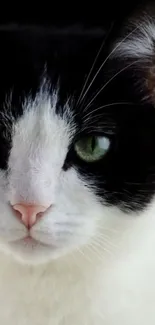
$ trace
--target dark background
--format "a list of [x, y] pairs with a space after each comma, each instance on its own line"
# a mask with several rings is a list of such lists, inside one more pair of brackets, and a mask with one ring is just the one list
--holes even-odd
[[67, 25], [77, 24], [81, 24], [89, 26], [101, 26], [106, 27], [110, 22], [115, 21], [119, 21], [127, 15], [138, 6], [142, 6], [144, 3], [148, 3], [148, 1], [138, 0], [133, 1], [123, 0], [125, 1], [119, 0], [120, 1], [112, 0], [104, 0], [96, 2], [95, 0], [89, 1], [74, 1], [69, 2], [63, 1], [47, 1], [41, 0], [41, 2], [29, 1], [21, 1], [17, 3], [17, 1], [5, 2], [2, 1], [0, 4], [0, 24], [16, 24], [20, 25], [27, 24], [48, 25], [60, 27], [63, 27]]

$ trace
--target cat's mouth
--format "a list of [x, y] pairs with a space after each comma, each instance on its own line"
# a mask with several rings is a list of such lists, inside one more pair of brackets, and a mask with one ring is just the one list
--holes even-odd
[[47, 244], [38, 240], [37, 240], [30, 235], [28, 235], [20, 239], [14, 241], [14, 243], [18, 244], [22, 244], [22, 245], [24, 244], [26, 246], [33, 246], [31, 247], [40, 246], [47, 246], [45, 247], [49, 246], [47, 247], [51, 246]]
[[26, 243], [33, 241], [31, 240], [35, 240], [31, 237], [33, 236], [28, 235], [24, 237], [23, 240], [23, 241], [28, 242]]

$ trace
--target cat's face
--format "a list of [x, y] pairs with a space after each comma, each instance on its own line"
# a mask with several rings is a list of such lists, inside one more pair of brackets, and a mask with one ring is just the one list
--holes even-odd
[[[130, 85], [130, 75], [120, 73], [113, 81], [109, 82], [118, 71], [115, 59], [102, 68], [88, 90], [93, 77], [105, 59], [104, 50], [101, 54], [98, 64], [84, 87], [80, 97], [80, 91], [86, 73], [88, 73], [96, 53], [103, 39], [103, 35], [97, 31], [97, 35], [93, 36], [83, 32], [79, 35], [70, 37], [58, 33], [50, 34], [49, 30], [39, 31], [29, 29], [21, 32], [13, 31], [1, 32], [0, 90], [0, 149], [1, 153], [0, 162], [0, 248], [11, 253], [23, 261], [34, 263], [59, 257], [64, 254], [80, 248], [91, 241], [101, 229], [109, 227], [115, 222], [115, 214], [120, 215], [144, 210], [145, 206], [151, 201], [155, 190], [154, 180], [155, 156], [154, 144], [155, 134], [155, 111], [150, 103], [142, 104], [140, 96], [135, 93]], [[37, 215], [35, 222], [27, 227], [23, 221], [23, 215], [14, 208], [18, 205], [43, 207], [46, 211]], [[111, 208], [114, 212], [112, 217], [108, 217], [108, 212]], [[55, 83], [59, 77], [59, 84]]]
[[[73, 143], [77, 130], [72, 115], [72, 111], [69, 106], [63, 107], [64, 114], [61, 116], [56, 113], [57, 95], [50, 96], [48, 92], [41, 91], [35, 101], [31, 101], [27, 104], [21, 117], [12, 124], [12, 143], [8, 161], [8, 175], [5, 171], [1, 171], [1, 187], [0, 191], [1, 205], [0, 236], [2, 240], [12, 252], [32, 261], [57, 257], [86, 243], [94, 234], [96, 227], [97, 219], [102, 217], [103, 210], [102, 205], [97, 198], [91, 188], [95, 184], [88, 175], [82, 176], [78, 169], [73, 163], [69, 167], [67, 156]], [[47, 211], [40, 217], [32, 227], [27, 228], [20, 220], [19, 212], [11, 207], [20, 203], [26, 205], [35, 205], [48, 207]], [[31, 235], [33, 239], [24, 238]]]

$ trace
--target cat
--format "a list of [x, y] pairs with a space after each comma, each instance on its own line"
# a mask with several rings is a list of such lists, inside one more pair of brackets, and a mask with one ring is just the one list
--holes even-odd
[[155, 323], [155, 284], [154, 275], [155, 269], [154, 252], [155, 238], [154, 234], [155, 220], [155, 148], [154, 61], [155, 23], [153, 10], [138, 11], [130, 18], [120, 23], [116, 30], [113, 25], [107, 32], [102, 28], [92, 29], [75, 25], [68, 29], [28, 26], [9, 25], [0, 30], [1, 47], [0, 62], [0, 231], [0, 324], [5, 325], [52, 325], [115, 325], [143, 325]]

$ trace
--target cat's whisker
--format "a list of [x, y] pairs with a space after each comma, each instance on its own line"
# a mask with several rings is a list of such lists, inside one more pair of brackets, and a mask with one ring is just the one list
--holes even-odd
[[[97, 125], [95, 126], [90, 123], [90, 124], [85, 125], [87, 126], [82, 127], [81, 131], [84, 132], [86, 131], [88, 135], [93, 133], [100, 132], [101, 132], [101, 128], [103, 133], [103, 131], [105, 132], [107, 136], [111, 136], [115, 134], [116, 125], [114, 124], [112, 125], [111, 123], [107, 124], [108, 123], [103, 123], [99, 125]], [[103, 184], [103, 181], [102, 182]]]
[[[100, 235], [100, 232], [97, 236], [97, 238], [103, 239], [104, 241], [105, 238], [109, 240], [111, 240], [111, 233], [110, 236], [106, 234], [108, 233], [101, 233]], [[103, 232], [103, 227], [102, 230]]]
[[95, 247], [94, 241], [93, 243], [89, 243], [87, 247], [87, 250], [89, 250], [91, 254], [95, 254], [96, 257], [101, 261], [103, 261], [104, 256], [104, 252], [105, 250], [103, 247], [102, 251], [102, 255], [101, 253], [98, 248], [99, 247]]
[[95, 75], [87, 88], [82, 97], [80, 101], [81, 102], [82, 102], [89, 90], [92, 85], [96, 79], [96, 78], [106, 63], [109, 59], [121, 45], [124, 41], [125, 41], [140, 27], [138, 26], [137, 26], [133, 29], [135, 30], [133, 30], [123, 38], [121, 42], [117, 43], [117, 44], [109, 54], [103, 62], [100, 67], [97, 71]]
[[[110, 248], [109, 247], [107, 248], [105, 244], [104, 246], [96, 242], [98, 241], [95, 240], [93, 241], [88, 245], [91, 247], [92, 251], [94, 251], [96, 253], [97, 257], [99, 257], [102, 261], [104, 257], [104, 252], [109, 253], [107, 254], [112, 255], [112, 251], [108, 249]], [[99, 249], [100, 247], [101, 251]], [[102, 255], [101, 253], [102, 251]]]
[[111, 82], [119, 75], [124, 71], [126, 70], [135, 64], [141, 61], [142, 60], [138, 59], [133, 62], [129, 64], [123, 68], [113, 75], [113, 77], [112, 77], [99, 89], [95, 95], [90, 101], [85, 108], [85, 110], [89, 108], [92, 103], [97, 97]]
[[77, 250], [88, 262], [92, 263], [92, 261], [87, 254], [84, 254], [83, 250], [81, 248], [77, 248]]
[[104, 111], [104, 114], [102, 110], [101, 113], [97, 114], [94, 116], [93, 117], [93, 121], [92, 118], [91, 113], [88, 117], [88, 118], [85, 119], [86, 123], [88, 121], [89, 123], [89, 120], [92, 124], [92, 126], [94, 121], [98, 121], [99, 118], [104, 117], [104, 121], [101, 122], [104, 124], [110, 125], [109, 124], [109, 123], [116, 124], [116, 123], [109, 114], [110, 113], [106, 114]]
[[[100, 122], [101, 115], [103, 118], [103, 114], [101, 114], [97, 116], [93, 119], [93, 120], [92, 122], [91, 113], [90, 115], [85, 121], [84, 119], [84, 123], [87, 129], [90, 125], [90, 127], [93, 127], [95, 123]], [[116, 124], [116, 123], [113, 122], [113, 123], [109, 120], [108, 122], [108, 118], [107, 120], [105, 116], [106, 122], [102, 122], [102, 126], [107, 127], [105, 126], [109, 127], [117, 125]], [[95, 126], [97, 126], [96, 124]]]
[[94, 243], [92, 244], [96, 246], [96, 249], [100, 249], [102, 251], [106, 253], [110, 256], [114, 256], [115, 252], [118, 247], [111, 246], [105, 242], [101, 243], [100, 243], [96, 240], [97, 241], [93, 242]]
[[[84, 116], [85, 118], [93, 114], [94, 113], [95, 113], [101, 109], [112, 106], [121, 105], [134, 105], [134, 103], [126, 102], [113, 102], [115, 103], [111, 103], [103, 105], [98, 107], [92, 111], [88, 113]], [[96, 118], [96, 115], [95, 116]]]
[[97, 54], [90, 70], [84, 84], [80, 95], [76, 104], [76, 107], [80, 104], [81, 100], [81, 98], [82, 96], [88, 81], [93, 70], [97, 60], [104, 44], [104, 40]]
[[113, 22], [112, 25], [109, 30], [109, 31], [105, 37], [99, 49], [99, 51], [98, 51], [94, 61], [93, 62], [93, 63], [88, 74], [83, 86], [82, 90], [76, 104], [76, 108], [79, 105], [82, 100], [81, 98], [84, 92], [88, 82], [91, 75], [91, 73], [92, 73], [98, 58], [107, 39], [109, 37], [109, 33], [110, 34], [114, 24]]
[[[98, 249], [100, 251], [103, 251], [105, 252], [109, 254], [110, 255], [112, 255], [113, 247], [108, 247], [110, 246], [105, 244], [107, 243], [100, 244], [100, 243], [96, 241], [97, 242], [93, 242], [93, 246], [98, 253]], [[101, 257], [102, 255], [104, 258], [104, 256], [103, 252], [102, 253]]]
[[96, 239], [96, 243], [97, 242], [100, 244], [106, 245], [105, 244], [113, 248], [118, 248], [117, 244], [116, 246], [113, 242], [111, 242], [110, 238], [105, 238], [107, 237], [103, 235], [101, 236], [98, 235]]

